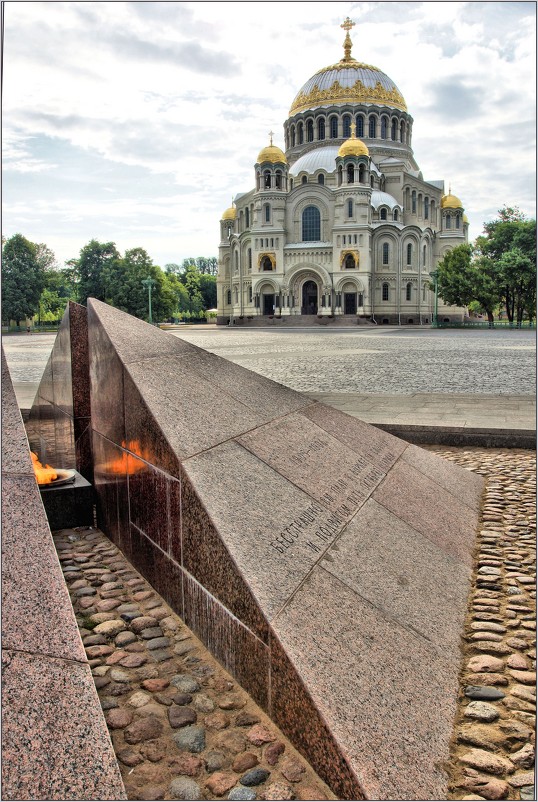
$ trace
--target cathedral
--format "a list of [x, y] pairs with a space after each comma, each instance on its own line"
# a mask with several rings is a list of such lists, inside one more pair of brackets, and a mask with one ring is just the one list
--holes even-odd
[[[449, 249], [468, 241], [468, 221], [459, 197], [445, 192], [443, 180], [425, 180], [414, 158], [412, 147], [413, 119], [395, 82], [377, 68], [353, 59], [350, 31], [354, 24], [348, 17], [341, 27], [346, 31], [343, 59], [319, 71], [304, 84], [293, 101], [284, 128], [285, 152], [271, 141], [259, 154], [254, 168], [255, 188], [235, 196], [232, 207], [225, 211], [220, 222], [217, 324], [247, 323], [261, 317], [280, 319], [302, 316], [302, 322], [336, 322], [408, 325], [433, 324], [436, 307], [433, 286], [435, 266]], [[439, 297], [437, 313], [439, 322], [462, 321], [465, 309], [446, 305]]]

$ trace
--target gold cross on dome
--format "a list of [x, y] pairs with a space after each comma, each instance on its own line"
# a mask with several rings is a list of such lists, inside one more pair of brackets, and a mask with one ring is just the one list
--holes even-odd
[[274, 132], [270, 131], [269, 133], [270, 139], [270, 144], [272, 147], [273, 143], [273, 140]]
[[347, 31], [348, 32], [350, 31], [352, 27], [354, 27], [356, 23], [350, 20], [349, 16], [348, 16], [340, 27]]

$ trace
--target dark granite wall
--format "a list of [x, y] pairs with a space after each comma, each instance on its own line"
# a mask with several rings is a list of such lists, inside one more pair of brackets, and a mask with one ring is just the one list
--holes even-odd
[[[459, 641], [465, 611], [483, 480], [414, 446], [161, 331], [92, 299], [88, 303], [88, 341], [93, 462], [99, 524], [217, 657], [280, 726], [341, 798], [432, 799], [447, 797], [444, 770], [455, 709], [460, 659]], [[58, 367], [55, 374], [68, 381], [68, 368]]]
[[89, 364], [86, 308], [70, 301], [64, 313], [57, 337], [43, 375], [26, 426], [31, 449], [38, 454], [40, 461], [58, 468], [76, 468], [88, 481], [93, 482], [93, 463], [91, 451], [91, 415], [89, 385]]

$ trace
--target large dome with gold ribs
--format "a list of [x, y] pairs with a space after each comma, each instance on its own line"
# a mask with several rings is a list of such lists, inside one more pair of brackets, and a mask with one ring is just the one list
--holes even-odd
[[348, 18], [343, 26], [347, 31], [344, 45], [345, 57], [336, 64], [321, 69], [305, 83], [295, 98], [290, 109], [290, 116], [299, 113], [324, 106], [360, 103], [382, 105], [405, 111], [407, 107], [404, 99], [394, 81], [376, 67], [362, 63], [351, 57], [352, 45], [348, 30], [354, 25]]

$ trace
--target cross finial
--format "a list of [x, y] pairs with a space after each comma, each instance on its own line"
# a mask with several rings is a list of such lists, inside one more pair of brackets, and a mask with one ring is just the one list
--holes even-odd
[[273, 143], [273, 140], [274, 132], [270, 131], [269, 133], [270, 139], [270, 144], [272, 147]]
[[351, 60], [351, 54], [352, 42], [349, 33], [350, 29], [356, 25], [348, 16], [340, 27], [346, 31], [346, 37], [344, 43], [344, 49], [345, 55], [342, 61], [346, 62]]

